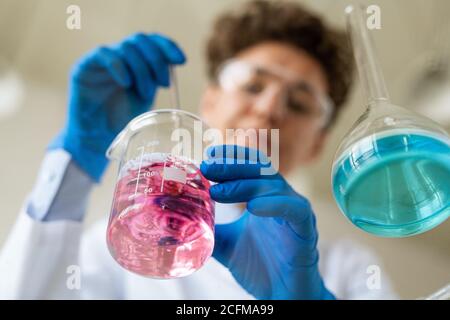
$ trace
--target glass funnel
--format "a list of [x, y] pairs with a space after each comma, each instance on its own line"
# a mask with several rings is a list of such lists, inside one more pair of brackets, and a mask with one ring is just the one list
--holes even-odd
[[214, 204], [209, 195], [210, 182], [200, 173], [199, 167], [205, 147], [202, 135], [205, 125], [198, 117], [188, 112], [177, 109], [164, 109], [145, 113], [132, 120], [113, 142], [107, 152], [108, 158], [120, 161], [119, 170], [107, 232], [107, 242], [110, 253], [121, 266], [130, 271], [147, 277], [165, 279], [187, 276], [202, 267], [212, 253], [214, 245]]
[[361, 8], [350, 6], [346, 8], [347, 25], [353, 46], [359, 76], [368, 97], [368, 107], [343, 139], [336, 153], [332, 169], [332, 177], [333, 193], [340, 209], [353, 224], [367, 232], [383, 237], [402, 237], [422, 233], [436, 226], [446, 220], [450, 213], [450, 139], [446, 131], [433, 121], [403, 108], [390, 103], [382, 73], [375, 55], [374, 49]]

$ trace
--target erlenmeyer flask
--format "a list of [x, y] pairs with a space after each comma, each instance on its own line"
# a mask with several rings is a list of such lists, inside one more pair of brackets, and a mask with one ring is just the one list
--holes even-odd
[[350, 6], [346, 8], [347, 25], [351, 38], [359, 75], [368, 96], [368, 107], [344, 138], [337, 151], [332, 168], [332, 180], [334, 196], [342, 212], [358, 227], [375, 235], [389, 237], [402, 237], [424, 232], [436, 226], [447, 219], [450, 213], [450, 139], [447, 133], [435, 122], [403, 108], [390, 104], [382, 73], [375, 56], [374, 49], [360, 8]]

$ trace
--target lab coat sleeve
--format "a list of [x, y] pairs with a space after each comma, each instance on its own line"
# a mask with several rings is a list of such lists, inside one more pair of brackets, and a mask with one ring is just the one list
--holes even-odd
[[[76, 299], [86, 296], [95, 297], [95, 291], [87, 294], [83, 291], [83, 267], [79, 263], [81, 237], [83, 227], [81, 222], [85, 212], [88, 198], [93, 183], [72, 162], [69, 154], [63, 150], [57, 150], [48, 153], [45, 157], [34, 188], [24, 205], [0, 253], [0, 298], [5, 299]], [[116, 293], [110, 292], [106, 296], [103, 291], [102, 298], [114, 297]], [[96, 278], [91, 275], [85, 278]], [[98, 266], [96, 270], [102, 269]], [[105, 287], [109, 288], [106, 282]]]
[[61, 149], [48, 152], [45, 157], [38, 175], [36, 183], [26, 203], [25, 212], [35, 220], [42, 221], [59, 221], [63, 220], [78, 221], [82, 221], [86, 211], [87, 203], [90, 194], [94, 183], [90, 177], [85, 173], [72, 161], [69, 153], [64, 150]]

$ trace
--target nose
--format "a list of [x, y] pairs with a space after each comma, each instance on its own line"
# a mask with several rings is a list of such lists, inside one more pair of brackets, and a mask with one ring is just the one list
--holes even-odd
[[285, 113], [285, 106], [287, 101], [287, 96], [283, 87], [278, 85], [276, 87], [275, 85], [265, 89], [258, 97], [259, 98], [255, 101], [254, 108], [256, 113], [263, 117], [269, 117], [275, 120], [279, 120], [283, 118]]

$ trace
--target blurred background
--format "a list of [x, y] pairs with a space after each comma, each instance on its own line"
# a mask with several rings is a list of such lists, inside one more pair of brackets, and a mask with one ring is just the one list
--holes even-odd
[[[203, 61], [205, 40], [214, 17], [224, 10], [240, 4], [245, 0], [126, 0], [81, 0], [35, 1], [0, 0], [0, 143], [1, 147], [0, 168], [0, 198], [2, 205], [0, 216], [0, 248], [5, 240], [27, 195], [32, 187], [47, 145], [61, 127], [65, 118], [68, 73], [72, 64], [85, 52], [101, 44], [113, 43], [136, 31], [165, 33], [178, 41], [187, 54], [189, 63], [178, 70], [182, 107], [197, 114], [199, 98], [206, 81], [206, 71]], [[448, 18], [450, 11], [450, 1], [444, 0], [379, 0], [375, 1], [352, 1], [380, 5], [382, 28], [373, 32], [379, 55], [393, 103], [413, 109], [432, 118], [450, 131], [450, 25]], [[401, 298], [413, 299], [427, 295], [450, 282], [450, 220], [422, 235], [401, 239], [384, 239], [367, 234], [352, 226], [339, 211], [332, 197], [330, 180], [332, 160], [339, 141], [365, 108], [365, 98], [357, 81], [350, 100], [331, 133], [328, 145], [320, 161], [308, 168], [302, 168], [288, 179], [301, 193], [310, 198], [318, 217], [318, 227], [322, 239], [330, 240], [345, 237], [370, 246], [384, 261], [383, 269], [390, 277]], [[90, 202], [87, 225], [109, 214], [117, 167], [112, 163], [102, 183], [95, 190]], [[343, 11], [349, 1], [337, 0], [306, 0], [300, 2], [325, 17], [331, 25], [344, 27]], [[66, 29], [67, 7], [72, 4], [81, 6], [81, 30]], [[161, 90], [156, 103], [157, 108], [169, 106], [169, 94]]]

